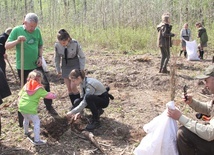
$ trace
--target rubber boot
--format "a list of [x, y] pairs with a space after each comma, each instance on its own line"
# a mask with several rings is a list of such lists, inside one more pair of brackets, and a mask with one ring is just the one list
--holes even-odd
[[185, 59], [187, 57], [187, 53], [185, 49], [184, 54]]
[[183, 50], [181, 50], [179, 56], [181, 56], [183, 52]]
[[201, 60], [201, 50], [199, 50], [199, 57]]
[[19, 127], [23, 127], [23, 123], [24, 119], [23, 115], [18, 111], [18, 115]]
[[164, 68], [163, 68], [161, 73], [166, 73], [166, 74], [170, 73], [165, 66]]
[[93, 119], [92, 122], [91, 122], [86, 126], [86, 130], [90, 131], [100, 127], [101, 126], [100, 123], [99, 119]]
[[159, 73], [162, 73], [162, 68], [160, 68]]
[[52, 99], [44, 99], [44, 103], [46, 106], [46, 108], [48, 111], [53, 109], [52, 104]]
[[200, 51], [200, 55], [201, 59], [203, 59], [204, 51]]
[[79, 98], [80, 98], [80, 93], [76, 94], [69, 94], [70, 99], [73, 106], [74, 106], [74, 101]]
[[199, 51], [199, 58], [202, 59], [203, 59], [204, 51], [200, 50]]

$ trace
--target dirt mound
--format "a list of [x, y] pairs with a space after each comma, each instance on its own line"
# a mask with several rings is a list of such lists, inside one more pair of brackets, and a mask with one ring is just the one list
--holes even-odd
[[70, 127], [66, 118], [67, 117], [51, 117], [47, 120], [44, 120], [40, 123], [42, 124], [41, 127], [42, 128], [41, 135], [42, 133], [45, 137], [49, 138], [53, 138], [51, 139], [58, 141], [60, 138], [69, 128]]

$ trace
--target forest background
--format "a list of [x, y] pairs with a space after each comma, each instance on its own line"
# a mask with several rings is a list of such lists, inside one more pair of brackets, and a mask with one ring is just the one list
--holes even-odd
[[98, 48], [105, 48], [111, 50], [116, 50], [121, 53], [125, 51], [131, 54], [135, 53], [139, 54], [149, 52], [158, 52], [156, 45], [157, 32], [156, 27], [161, 22], [161, 15], [165, 12], [169, 12], [171, 16], [171, 23], [173, 26], [172, 32], [176, 34], [175, 39], [179, 39], [179, 32], [185, 22], [189, 22], [189, 27], [192, 31], [192, 39], [197, 41], [197, 31], [194, 25], [197, 21], [202, 22], [207, 30], [209, 37], [209, 47], [212, 47], [214, 19], [214, 2], [210, 0], [149, 0], [151, 1], [144, 0], [82, 0], [0, 0], [0, 29], [2, 32], [8, 27], [13, 27], [17, 25], [22, 24], [24, 15], [30, 12], [35, 12], [39, 17], [39, 26], [41, 30], [45, 44], [46, 49], [53, 49], [57, 33], [60, 28], [66, 29], [71, 35], [75, 39], [79, 41], [85, 50], [95, 47]]
[[[67, 95], [65, 86], [63, 80], [56, 75], [53, 58], [54, 52], [54, 43], [56, 39], [57, 32], [62, 28], [66, 29], [71, 35], [71, 37], [79, 41], [86, 56], [86, 69], [88, 69], [88, 76], [96, 78], [106, 85], [110, 86], [110, 92], [115, 98], [101, 117], [101, 127], [93, 132], [99, 143], [108, 155], [131, 155], [138, 144], [145, 134], [142, 129], [142, 125], [149, 122], [155, 117], [162, 113], [165, 108], [165, 104], [171, 99], [170, 86], [170, 75], [159, 74], [160, 53], [156, 45], [157, 37], [157, 31], [156, 27], [161, 21], [161, 15], [166, 12], [169, 12], [171, 17], [172, 31], [176, 36], [172, 39], [179, 39], [179, 33], [184, 23], [188, 22], [192, 33], [192, 39], [198, 41], [197, 36], [196, 22], [202, 22], [207, 30], [209, 38], [208, 45], [209, 54], [206, 53], [203, 61], [187, 61], [182, 57], [171, 57], [170, 61], [177, 64], [175, 101], [177, 106], [187, 115], [195, 119], [195, 113], [189, 107], [184, 105], [181, 96], [184, 84], [188, 86], [188, 90], [194, 94], [197, 98], [201, 98], [207, 100], [204, 95], [200, 93], [203, 86], [198, 84], [194, 77], [200, 73], [207, 65], [212, 63], [213, 42], [214, 1], [210, 0], [119, 0], [0, 0], [0, 31], [4, 32], [7, 27], [12, 27], [23, 24], [24, 15], [30, 12], [35, 12], [39, 17], [39, 26], [41, 30], [44, 42], [44, 56], [47, 61], [49, 71], [47, 74], [52, 90], [57, 93], [59, 97], [55, 100], [53, 105], [61, 119], [55, 119], [44, 109], [44, 104], [40, 104], [39, 109], [39, 113], [41, 120], [41, 136], [48, 141], [48, 147], [32, 147], [31, 143], [23, 136], [23, 129], [18, 127], [16, 101], [20, 86], [16, 81], [8, 65], [7, 68], [7, 74], [9, 85], [12, 91], [12, 95], [4, 100], [3, 108], [1, 108], [2, 134], [0, 138], [0, 155], [11, 154], [19, 155], [27, 154], [31, 155], [68, 154], [86, 155], [97, 154], [102, 154], [91, 143], [79, 137], [80, 133], [72, 128], [69, 131], [67, 124], [62, 121], [71, 104]], [[6, 52], [11, 63], [15, 69], [15, 54], [14, 49]], [[180, 45], [172, 47], [171, 52], [178, 52], [180, 49]], [[79, 126], [84, 128], [87, 122], [83, 122]]]

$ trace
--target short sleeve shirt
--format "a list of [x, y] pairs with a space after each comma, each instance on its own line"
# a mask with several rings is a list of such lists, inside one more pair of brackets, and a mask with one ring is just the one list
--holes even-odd
[[39, 103], [40, 98], [44, 98], [48, 93], [45, 89], [41, 88], [40, 88], [35, 92], [36, 93], [32, 95], [28, 95], [27, 92], [22, 89], [19, 94], [20, 97], [18, 107], [18, 111], [25, 114], [37, 114], [37, 111]]
[[[15, 27], [10, 34], [8, 38], [8, 42], [14, 41], [15, 40], [20, 36], [24, 36], [26, 37], [26, 41], [24, 41], [24, 70], [32, 70], [38, 67], [36, 63], [38, 58], [39, 51], [39, 47], [43, 45], [43, 42], [40, 30], [36, 26], [36, 29], [31, 33], [27, 32], [23, 25], [21, 25], [16, 27]], [[21, 69], [21, 43], [20, 43], [16, 45], [16, 67], [17, 69]]]

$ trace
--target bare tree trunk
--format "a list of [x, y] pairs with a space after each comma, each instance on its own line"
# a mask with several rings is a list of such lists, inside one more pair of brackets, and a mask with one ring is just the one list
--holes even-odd
[[73, 0], [74, 11], [75, 15], [77, 11], [76, 10], [76, 2], [77, 1]]
[[64, 6], [67, 6], [67, 1], [66, 0], [62, 1], [64, 2]]
[[25, 9], [25, 14], [27, 14], [28, 10], [27, 4], [27, 0], [25, 0], [25, 4], [24, 11]]
[[87, 0], [84, 0], [84, 18], [86, 18], [87, 12]]
[[65, 24], [68, 20], [68, 16], [69, 12], [68, 8], [68, 4], [67, 0], [62, 1], [64, 2], [64, 9], [63, 13], [65, 18], [64, 18], [63, 22], [64, 21]]
[[39, 0], [40, 12], [41, 12], [40, 15], [41, 13], [40, 20], [42, 23], [43, 21], [43, 11], [42, 4], [42, 0]]
[[[200, 5], [199, 13], [199, 17], [202, 24], [203, 25], [204, 25], [203, 12], [203, 5]], [[203, 4], [203, 0], [200, 0], [200, 4]]]
[[188, 6], [186, 6], [186, 22], [188, 22], [189, 21], [189, 17]]
[[105, 6], [105, 0], [102, 0], [101, 3], [100, 11], [102, 15], [102, 25], [103, 29], [106, 29], [106, 19]]
[[30, 3], [30, 8], [31, 12], [35, 12], [34, 9], [34, 0], [31, 0]]
[[8, 8], [8, 4], [7, 0], [3, 1], [5, 2], [5, 20], [10, 19], [9, 17]]

